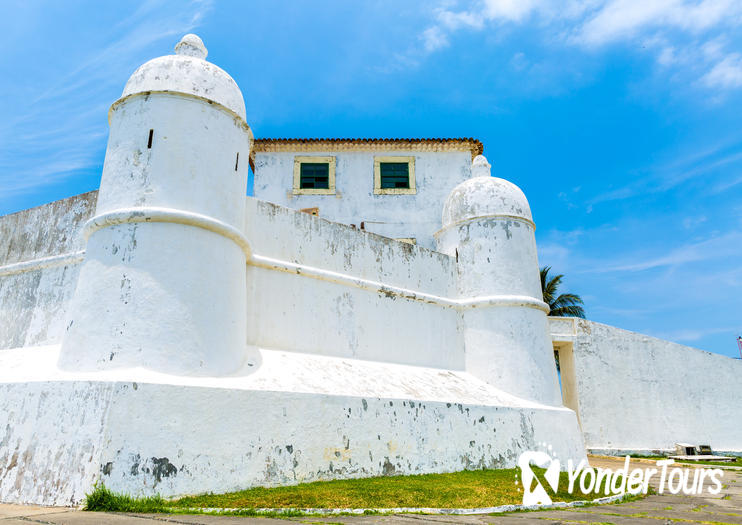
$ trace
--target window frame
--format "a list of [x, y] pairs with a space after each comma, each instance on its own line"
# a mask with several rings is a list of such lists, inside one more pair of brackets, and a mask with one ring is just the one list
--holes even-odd
[[[374, 194], [381, 195], [391, 195], [416, 194], [415, 160], [415, 156], [374, 156]], [[407, 163], [409, 176], [409, 188], [381, 188], [381, 163], [393, 163]]]
[[[336, 194], [335, 178], [336, 164], [336, 157], [332, 156], [294, 156], [293, 183], [293, 195], [332, 195]], [[328, 164], [328, 188], [301, 188], [301, 163], [324, 163]]]

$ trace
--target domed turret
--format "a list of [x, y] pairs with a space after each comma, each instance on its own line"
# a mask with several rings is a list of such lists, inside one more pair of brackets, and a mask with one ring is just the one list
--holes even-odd
[[[527, 200], [521, 189], [507, 180], [493, 177], [489, 175], [475, 177], [461, 183], [452, 190], [444, 204], [442, 219], [442, 223], [444, 227], [463, 221], [478, 217], [495, 216], [509, 216], [532, 221], [531, 211]], [[485, 159], [480, 154], [475, 161], [475, 166], [478, 159]]]
[[442, 214], [442, 228], [436, 235], [438, 250], [455, 257], [458, 269], [458, 292], [464, 306], [465, 364], [467, 371], [512, 394], [545, 404], [562, 405], [547, 325], [548, 306], [542, 300], [533, 221], [527, 198], [517, 186], [506, 180], [490, 176], [490, 165], [481, 154], [473, 160], [472, 177], [454, 188], [445, 202]]
[[59, 361], [60, 367], [81, 370], [141, 367], [177, 375], [224, 375], [238, 370], [249, 357], [246, 348], [246, 259], [250, 249], [243, 235], [248, 162], [253, 135], [244, 120], [245, 107], [242, 95], [234, 80], [220, 68], [205, 61], [207, 50], [197, 35], [187, 35], [176, 45], [176, 54], [153, 59], [136, 70], [127, 83], [121, 98], [113, 104], [109, 113], [110, 132], [95, 215], [85, 226], [86, 254], [71, 307]]
[[176, 54], [159, 57], [149, 61], [138, 68], [129, 79], [123, 91], [122, 99], [134, 94], [148, 92], [169, 91], [201, 97], [219, 103], [244, 119], [246, 118], [245, 104], [241, 91], [232, 77], [219, 67], [205, 60], [208, 53], [201, 39], [197, 35], [189, 34], [184, 36], [175, 47]]

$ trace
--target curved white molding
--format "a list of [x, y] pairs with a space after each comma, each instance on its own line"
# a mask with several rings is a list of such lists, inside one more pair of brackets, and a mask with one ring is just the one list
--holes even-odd
[[436, 238], [444, 232], [452, 228], [460, 226], [464, 224], [487, 219], [505, 219], [523, 223], [531, 227], [535, 231], [536, 227], [534, 222], [531, 220], [520, 216], [504, 214], [494, 214], [490, 215], [484, 215], [460, 220], [446, 225], [432, 235]]
[[[115, 210], [95, 217], [85, 224], [82, 231], [86, 239], [94, 232], [105, 227], [127, 223], [146, 222], [166, 222], [189, 225], [205, 229], [229, 238], [241, 247], [246, 256], [248, 265], [291, 274], [366, 290], [372, 292], [453, 309], [468, 309], [494, 307], [529, 307], [549, 313], [549, 308], [546, 303], [530, 296], [514, 295], [497, 295], [458, 299], [444, 297], [386, 284], [341, 273], [255, 254], [251, 254], [248, 241], [237, 229], [215, 219], [203, 215], [183, 212], [165, 208], [132, 208]], [[82, 263], [85, 251], [78, 251], [73, 253], [22, 262], [0, 267], [0, 276], [16, 274], [50, 267]]]
[[496, 295], [492, 296], [482, 296], [469, 299], [464, 299], [458, 300], [458, 304], [463, 308], [501, 307], [526, 307], [540, 310], [548, 314], [550, 310], [549, 306], [543, 301], [529, 296], [517, 295]]
[[190, 99], [206, 103], [228, 114], [234, 118], [239, 127], [249, 134], [250, 142], [250, 150], [252, 150], [252, 144], [254, 141], [254, 136], [250, 127], [242, 117], [231, 109], [211, 99], [193, 94], [176, 91], [164, 90], [152, 90], [150, 91], [136, 92], [116, 100], [109, 109], [108, 116], [108, 120], [109, 126], [113, 112], [117, 110], [119, 106], [132, 99], [145, 96], [158, 95], [163, 95]]
[[84, 250], [70, 253], [24, 261], [7, 265], [0, 267], [0, 276], [5, 276], [59, 266], [66, 266], [81, 263], [84, 257]]
[[233, 241], [242, 249], [248, 259], [250, 259], [251, 253], [249, 244], [245, 236], [236, 228], [221, 221], [205, 215], [167, 208], [153, 207], [139, 207], [118, 209], [98, 215], [87, 221], [81, 230], [86, 241], [92, 233], [106, 227], [128, 223], [162, 222], [180, 224], [201, 228], [216, 233]]
[[360, 278], [340, 273], [254, 254], [248, 260], [248, 265], [264, 268], [270, 270], [294, 274], [315, 279], [358, 288], [378, 293], [455, 309], [468, 309], [490, 307], [527, 307], [537, 309], [549, 313], [549, 308], [547, 304], [533, 297], [517, 295], [503, 295], [485, 296], [462, 299], [452, 299], [394, 286], [390, 286], [380, 282]]

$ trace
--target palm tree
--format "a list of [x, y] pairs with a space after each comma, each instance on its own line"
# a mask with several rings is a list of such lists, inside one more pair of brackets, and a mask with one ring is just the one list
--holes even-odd
[[540, 268], [540, 273], [543, 301], [548, 304], [550, 311], [549, 315], [557, 317], [574, 317], [585, 318], [585, 312], [583, 306], [583, 301], [579, 295], [569, 293], [557, 295], [559, 286], [562, 283], [563, 275], [561, 274], [550, 277], [549, 272], [552, 267], [547, 266]]

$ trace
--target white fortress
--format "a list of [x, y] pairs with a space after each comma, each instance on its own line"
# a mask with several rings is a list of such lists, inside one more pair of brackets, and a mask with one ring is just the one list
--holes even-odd
[[[740, 394], [742, 362], [584, 320], [550, 318], [541, 296], [533, 219], [526, 197], [514, 184], [492, 177], [480, 143], [472, 139], [253, 139], [240, 89], [226, 72], [205, 60], [207, 51], [198, 37], [187, 34], [176, 47], [176, 54], [148, 61], [133, 74], [109, 112], [110, 136], [99, 190], [0, 218], [0, 501], [77, 504], [98, 480], [115, 491], [172, 496], [328, 479], [514, 466], [520, 452], [548, 445], [561, 461], [584, 459], [587, 450], [609, 452], [669, 450], [677, 442], [704, 443], [722, 452], [742, 452]], [[255, 197], [246, 197], [248, 169], [253, 164]], [[561, 389], [552, 352], [561, 355]]]

